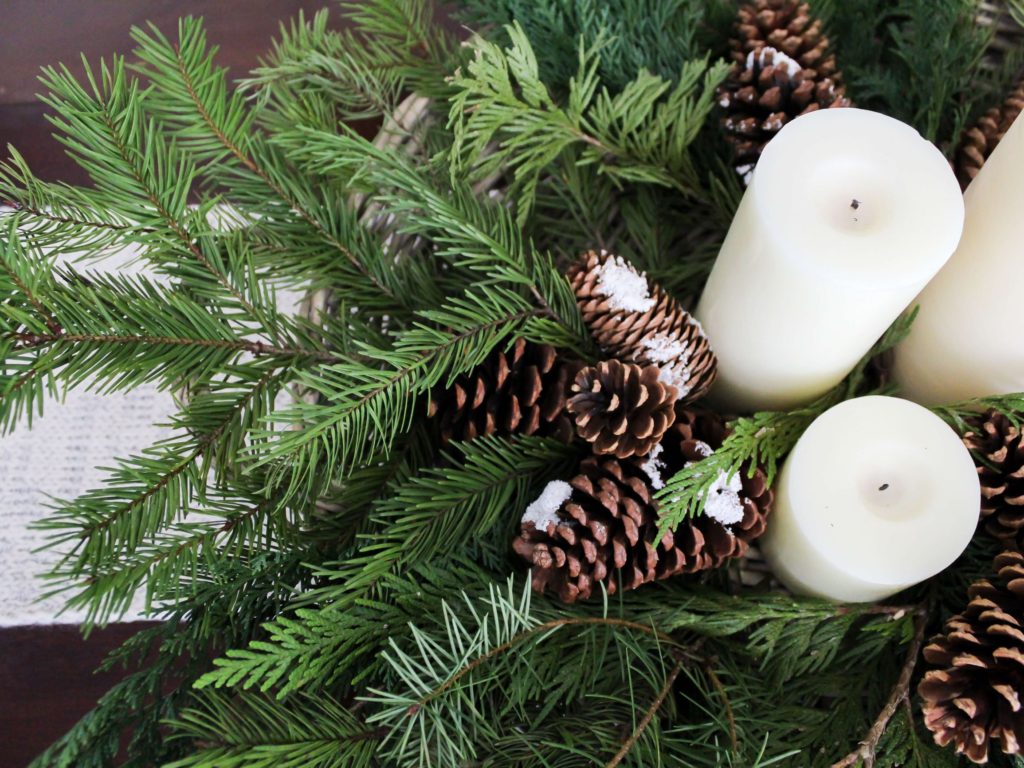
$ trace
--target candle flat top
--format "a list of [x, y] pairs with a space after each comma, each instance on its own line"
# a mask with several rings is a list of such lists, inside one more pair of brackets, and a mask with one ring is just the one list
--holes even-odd
[[964, 207], [959, 185], [943, 154], [908, 125], [882, 114], [851, 108], [835, 108], [805, 114], [788, 123], [764, 149], [746, 194], [753, 196], [767, 235], [792, 258], [822, 271], [823, 278], [899, 284], [929, 279], [953, 253], [963, 229]]
[[841, 403], [818, 418], [799, 440], [780, 479], [798, 530], [821, 556], [838, 569], [861, 581], [896, 585], [916, 583], [942, 570], [960, 555], [973, 534], [979, 514], [980, 488], [972, 458], [954, 431], [930, 411], [909, 401], [890, 397], [863, 397]]

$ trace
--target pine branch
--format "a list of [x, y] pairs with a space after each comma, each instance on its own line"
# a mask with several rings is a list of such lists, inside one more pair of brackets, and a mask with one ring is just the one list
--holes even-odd
[[605, 768], [617, 768], [629, 754], [641, 736], [648, 727], [669, 694], [683, 668], [684, 661], [681, 657], [676, 663], [666, 680], [664, 685], [644, 714], [642, 718], [616, 755], [607, 763]]

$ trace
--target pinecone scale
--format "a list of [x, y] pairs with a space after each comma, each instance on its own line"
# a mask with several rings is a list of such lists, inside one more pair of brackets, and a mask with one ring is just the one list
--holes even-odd
[[581, 364], [576, 361], [562, 358], [554, 347], [531, 343], [519, 337], [509, 349], [497, 348], [479, 367], [458, 377], [450, 387], [437, 387], [432, 394], [427, 416], [439, 418], [442, 441], [446, 443], [452, 440], [471, 440], [479, 436], [499, 434], [517, 434], [550, 436], [568, 442], [573, 436], [572, 422], [564, 410], [571, 384]]
[[828, 39], [823, 33], [821, 22], [811, 17], [809, 4], [795, 0], [755, 0], [740, 7], [731, 47], [734, 64], [729, 76], [718, 92], [719, 104], [723, 110], [722, 126], [727, 140], [733, 145], [735, 167], [747, 182], [766, 143], [793, 118], [818, 109], [850, 106]]
[[935, 668], [926, 672], [918, 687], [923, 703], [924, 724], [932, 731], [935, 742], [941, 746], [952, 745], [957, 752], [977, 764], [988, 763], [990, 751], [995, 747], [1007, 754], [1019, 754], [1024, 743], [1024, 704], [1020, 701], [1024, 687], [1024, 554], [1008, 550], [995, 559], [996, 579], [974, 582], [969, 591], [970, 602], [964, 612], [946, 622], [944, 634], [933, 639], [923, 652], [926, 661]]
[[975, 459], [981, 487], [981, 525], [987, 533], [1017, 549], [1024, 549], [1024, 445], [1020, 428], [1004, 414], [994, 411], [990, 411], [974, 419], [970, 429], [962, 438]]
[[702, 327], [673, 297], [621, 258], [607, 252], [590, 251], [582, 256], [569, 271], [568, 275], [585, 323], [598, 344], [612, 357], [644, 366], [655, 365], [660, 368], [662, 380], [675, 387], [680, 403], [688, 403], [700, 398], [710, 389], [717, 372], [717, 361]]
[[537, 591], [550, 591], [567, 603], [593, 596], [603, 587], [609, 592], [633, 589], [651, 581], [713, 568], [745, 553], [750, 542], [763, 533], [773, 497], [763, 472], [739, 474], [724, 494], [732, 494], [736, 515], [726, 523], [708, 513], [687, 521], [658, 540], [658, 505], [653, 493], [661, 486], [663, 472], [674, 472], [687, 463], [704, 459], [727, 434], [723, 422], [710, 414], [683, 410], [656, 450], [646, 459], [593, 456], [583, 461], [578, 474], [566, 487], [566, 494], [553, 514], [536, 518], [526, 515], [512, 547], [532, 568], [532, 585]]

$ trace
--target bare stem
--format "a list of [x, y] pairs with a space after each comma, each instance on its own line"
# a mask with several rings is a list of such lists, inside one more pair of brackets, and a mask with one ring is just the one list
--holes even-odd
[[879, 742], [885, 732], [889, 722], [900, 705], [908, 700], [910, 682], [922, 645], [929, 612], [923, 607], [919, 606], [912, 609], [916, 615], [914, 636], [911, 642], [900, 674], [884, 706], [866, 735], [856, 749], [831, 766], [831, 768], [849, 768], [860, 763], [866, 768], [875, 768], [875, 753]]
[[680, 658], [671, 671], [664, 685], [655, 698], [636, 727], [613, 758], [607, 763], [605, 768], [616, 768], [629, 753], [650, 724], [657, 712], [665, 701], [684, 665], [684, 659]]

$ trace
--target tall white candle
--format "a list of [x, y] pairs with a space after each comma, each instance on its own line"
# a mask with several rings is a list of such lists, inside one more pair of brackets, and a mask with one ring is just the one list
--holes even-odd
[[1024, 210], [1024, 119], [1018, 117], [964, 194], [966, 213], [963, 236], [955, 255], [919, 296], [920, 311], [907, 339], [896, 350], [894, 373], [906, 396], [926, 404], [950, 403], [979, 396], [1024, 391], [1024, 334], [1020, 333], [1021, 320], [1020, 303], [1024, 295], [1024, 235], [1020, 232]]
[[966, 547], [975, 531], [980, 511], [980, 486], [973, 460], [955, 432], [933, 413], [915, 403], [897, 398], [873, 396], [845, 401], [822, 414], [805, 432], [786, 461], [775, 486], [775, 504], [760, 546], [777, 577], [793, 591], [849, 602], [879, 600], [936, 574], [952, 563]]
[[738, 410], [777, 409], [806, 403], [838, 383], [953, 253], [961, 232], [964, 208], [958, 184], [943, 155], [908, 125], [877, 113], [847, 108], [816, 111], [793, 120], [765, 147], [696, 310], [718, 358], [718, 381], [713, 393], [721, 404]]

